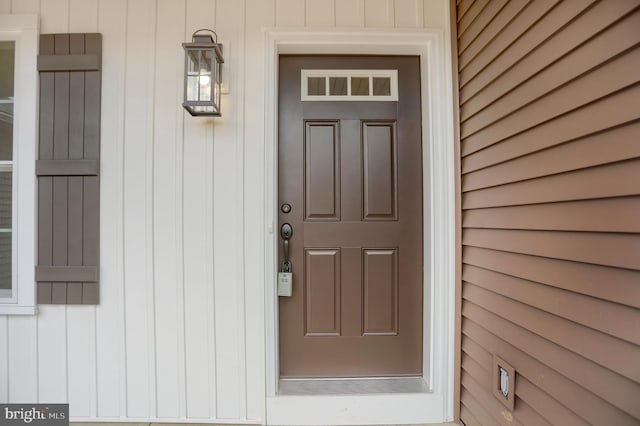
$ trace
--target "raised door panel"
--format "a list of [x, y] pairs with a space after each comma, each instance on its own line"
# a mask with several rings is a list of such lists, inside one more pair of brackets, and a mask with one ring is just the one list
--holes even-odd
[[305, 336], [340, 335], [340, 324], [341, 314], [340, 310], [341, 288], [340, 265], [340, 249], [306, 249], [305, 254]]
[[398, 305], [398, 284], [397, 249], [363, 249], [363, 299], [364, 303], [363, 316], [363, 335], [395, 335], [399, 332], [397, 327]]
[[383, 123], [365, 121], [362, 128], [363, 182], [363, 197], [364, 201], [363, 212], [363, 220], [397, 220], [397, 180], [395, 123], [391, 122]]
[[339, 126], [337, 121], [331, 122], [305, 122], [305, 220], [340, 220], [340, 184], [339, 165], [340, 159], [339, 154], [340, 150], [339, 143]]

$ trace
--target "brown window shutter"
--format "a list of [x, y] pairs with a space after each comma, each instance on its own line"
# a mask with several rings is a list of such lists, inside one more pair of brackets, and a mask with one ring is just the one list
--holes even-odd
[[99, 169], [100, 135], [101, 59], [101, 34], [41, 34], [38, 68], [40, 74], [39, 139], [39, 158], [36, 165], [38, 180], [38, 262], [36, 267], [37, 299], [40, 304], [98, 304], [99, 238]]

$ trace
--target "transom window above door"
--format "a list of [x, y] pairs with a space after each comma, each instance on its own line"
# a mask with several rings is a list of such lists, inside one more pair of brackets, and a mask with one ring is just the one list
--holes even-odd
[[397, 70], [393, 69], [352, 70], [336, 69], [330, 70], [324, 69], [320, 70], [302, 69], [301, 74], [301, 101], [398, 101], [398, 91]]

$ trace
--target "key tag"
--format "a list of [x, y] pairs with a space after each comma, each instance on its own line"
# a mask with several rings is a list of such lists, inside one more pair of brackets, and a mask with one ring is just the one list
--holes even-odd
[[283, 263], [282, 271], [278, 272], [278, 279], [277, 288], [278, 296], [283, 296], [288, 297], [292, 296], [292, 277], [291, 266], [290, 262]]
[[278, 296], [283, 296], [288, 297], [292, 296], [292, 272], [278, 272]]

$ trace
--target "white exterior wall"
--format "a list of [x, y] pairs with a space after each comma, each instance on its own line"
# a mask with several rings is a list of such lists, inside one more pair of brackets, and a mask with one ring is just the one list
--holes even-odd
[[[0, 13], [29, 13], [41, 15], [41, 33], [72, 32], [99, 32], [103, 34], [100, 306], [41, 306], [37, 316], [0, 316], [0, 402], [69, 402], [72, 420], [150, 420], [211, 422], [263, 422], [265, 417], [264, 251], [265, 220], [264, 175], [264, 28], [308, 27], [391, 28], [448, 28], [448, 0], [0, 0]], [[229, 72], [229, 94], [223, 96], [222, 119], [191, 118], [182, 108], [183, 54], [181, 44], [198, 28], [213, 28], [225, 44], [225, 70]]]

